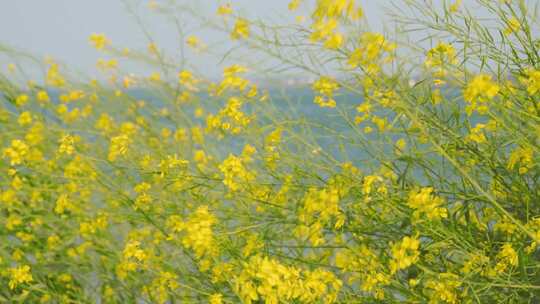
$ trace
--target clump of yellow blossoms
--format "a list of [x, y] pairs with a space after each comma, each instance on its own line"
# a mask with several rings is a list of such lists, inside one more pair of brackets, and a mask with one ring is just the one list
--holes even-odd
[[18, 286], [22, 284], [29, 283], [33, 281], [33, 278], [30, 270], [31, 270], [30, 266], [26, 265], [21, 266], [8, 269], [9, 273], [10, 280], [9, 281], [9, 287], [10, 289], [14, 289]]
[[295, 232], [299, 237], [308, 238], [312, 244], [319, 245], [324, 243], [323, 230], [324, 226], [328, 225], [332, 219], [335, 221], [334, 228], [340, 228], [343, 224], [345, 220], [344, 216], [339, 210], [339, 190], [334, 187], [329, 187], [324, 189], [318, 190], [313, 188], [309, 189], [304, 198], [303, 208], [299, 212], [298, 218], [301, 224], [295, 230]]
[[396, 49], [397, 45], [393, 42], [388, 41], [382, 33], [366, 32], [361, 35], [356, 49], [349, 54], [348, 63], [351, 68], [355, 68], [360, 67], [369, 75], [377, 74], [381, 69], [383, 64], [391, 62], [393, 58], [392, 52]]
[[401, 269], [405, 269], [416, 263], [419, 259], [420, 254], [419, 249], [420, 245], [420, 241], [413, 237], [406, 236], [400, 242], [395, 244], [391, 247], [391, 251], [393, 259], [390, 262], [390, 268], [392, 273], [394, 273]]
[[248, 262], [244, 264], [240, 275], [234, 279], [235, 284], [234, 287], [243, 303], [252, 303], [261, 299], [266, 303], [279, 303], [295, 301], [302, 303], [314, 303], [315, 301], [322, 300], [326, 303], [331, 303], [335, 301], [337, 295], [343, 283], [338, 279], [332, 273], [322, 269], [318, 269], [311, 271], [306, 271], [298, 268], [286, 266], [271, 258], [260, 256], [253, 256]]
[[235, 23], [234, 27], [230, 35], [231, 39], [235, 40], [248, 38], [248, 37], [250, 33], [249, 24], [247, 20], [243, 18], [238, 18]]
[[228, 187], [229, 191], [237, 191], [244, 187], [248, 186], [255, 178], [255, 174], [247, 169], [245, 165], [245, 161], [243, 158], [230, 154], [219, 166], [219, 170], [223, 173], [224, 177], [223, 180], [223, 184]]
[[132, 140], [130, 139], [128, 135], [124, 134], [111, 138], [110, 146], [109, 150], [108, 159], [110, 161], [115, 161], [118, 157], [126, 154], [128, 150], [130, 144]]
[[493, 81], [491, 76], [485, 74], [481, 74], [474, 77], [467, 85], [463, 93], [464, 99], [469, 103], [466, 108], [467, 115], [471, 115], [475, 110], [481, 114], [485, 114], [489, 107], [487, 103], [495, 97], [496, 97], [500, 90], [500, 86]]
[[528, 172], [532, 168], [535, 166], [534, 157], [534, 151], [531, 147], [521, 148], [523, 147], [518, 147], [511, 153], [507, 165], [508, 169], [512, 170], [517, 167], [520, 174], [524, 174]]
[[94, 46], [97, 50], [102, 50], [108, 45], [111, 43], [109, 39], [103, 34], [100, 34], [94, 33], [90, 35], [89, 40]]
[[15, 139], [11, 141], [11, 146], [3, 150], [3, 157], [8, 158], [10, 159], [10, 163], [12, 166], [15, 165], [21, 164], [29, 153], [29, 148], [27, 144], [23, 141], [21, 140]]
[[315, 81], [312, 87], [314, 91], [318, 93], [313, 102], [321, 107], [328, 107], [332, 108], [336, 106], [336, 102], [333, 97], [335, 92], [339, 89], [339, 84], [333, 79], [329, 77], [322, 77]]
[[525, 76], [520, 78], [520, 81], [526, 86], [528, 94], [533, 95], [535, 95], [539, 90], [540, 92], [540, 71], [535, 69], [527, 69], [525, 72]]
[[408, 201], [407, 203], [409, 207], [415, 210], [413, 214], [414, 219], [417, 220], [421, 219], [424, 216], [431, 220], [436, 220], [447, 217], [447, 209], [440, 206], [444, 204], [444, 199], [433, 194], [433, 189], [429, 187], [426, 188], [422, 188], [418, 190], [414, 190], [409, 193]]
[[184, 236], [181, 238], [181, 242], [184, 247], [192, 250], [200, 261], [200, 269], [204, 271], [208, 269], [213, 258], [218, 254], [219, 250], [212, 228], [217, 222], [216, 217], [209, 211], [208, 206], [200, 206], [194, 213], [190, 215], [188, 219], [184, 221], [178, 216], [171, 216], [168, 220], [167, 224], [171, 229], [173, 233], [184, 232]]
[[230, 133], [236, 135], [240, 133], [249, 125], [253, 118], [247, 115], [241, 110], [243, 103], [241, 99], [236, 97], [232, 97], [227, 100], [226, 105], [215, 115], [211, 114], [207, 116], [207, 125], [209, 130], [220, 130], [223, 132]]
[[429, 303], [446, 303], [453, 304], [460, 303], [460, 292], [458, 288], [462, 285], [462, 283], [457, 275], [450, 273], [440, 273], [438, 277], [428, 281], [425, 285], [426, 289], [426, 293], [429, 295], [430, 299]]
[[376, 299], [384, 299], [385, 295], [384, 286], [388, 285], [391, 281], [391, 277], [385, 270], [385, 266], [380, 257], [375, 251], [365, 245], [362, 245], [357, 248], [340, 250], [336, 255], [336, 265], [345, 271], [350, 272], [348, 282], [359, 282], [361, 290], [368, 293], [373, 294]]
[[122, 261], [116, 268], [116, 272], [119, 277], [123, 279], [126, 278], [129, 272], [134, 272], [140, 267], [141, 263], [145, 262], [148, 258], [148, 254], [141, 248], [141, 242], [134, 240], [129, 240], [126, 244], [123, 250], [122, 255]]
[[223, 72], [223, 79], [218, 88], [217, 89], [217, 95], [221, 95], [225, 91], [231, 89], [236, 89], [240, 91], [244, 91], [250, 83], [249, 81], [241, 77], [240, 75], [245, 73], [249, 70], [247, 68], [241, 65], [236, 64], [225, 68]]
[[[342, 46], [345, 40], [345, 36], [338, 31], [340, 19], [357, 20], [363, 16], [363, 10], [356, 4], [354, 0], [319, 0], [312, 15], [313, 23], [311, 26], [312, 30], [310, 38], [311, 41], [316, 42], [323, 41], [324, 48], [332, 49], [336, 49]], [[299, 4], [293, 1], [289, 6], [290, 9], [294, 10]]]
[[457, 60], [455, 48], [450, 44], [440, 42], [437, 46], [429, 50], [426, 57], [425, 63], [428, 68], [433, 68], [434, 70], [433, 76], [435, 77], [434, 81], [436, 85], [441, 85], [445, 83], [444, 79], [446, 78], [449, 68], [457, 63]]

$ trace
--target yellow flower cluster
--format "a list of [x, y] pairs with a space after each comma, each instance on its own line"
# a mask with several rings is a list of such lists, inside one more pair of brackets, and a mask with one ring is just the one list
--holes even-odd
[[250, 33], [249, 24], [247, 20], [243, 18], [238, 18], [235, 23], [234, 27], [230, 35], [231, 39], [233, 40], [244, 39], [248, 38], [248, 37]]
[[[355, 0], [318, 0], [314, 11], [312, 15], [313, 20], [312, 29], [310, 40], [314, 42], [318, 42], [322, 41], [325, 48], [332, 49], [336, 49], [342, 46], [344, 42], [344, 35], [338, 31], [340, 18], [341, 19], [357, 20], [363, 16], [363, 11], [355, 2]], [[299, 3], [292, 3], [289, 7], [295, 8]]]
[[360, 282], [360, 287], [362, 291], [373, 294], [376, 299], [384, 299], [385, 295], [384, 286], [389, 284], [391, 280], [390, 275], [386, 273], [385, 266], [377, 253], [365, 245], [361, 245], [359, 248], [345, 249], [338, 252], [335, 258], [337, 266], [348, 272], [350, 276], [349, 279], [350, 282]]
[[303, 207], [299, 210], [298, 218], [301, 224], [295, 229], [295, 233], [300, 237], [309, 239], [313, 245], [320, 245], [325, 243], [322, 229], [333, 219], [335, 220], [334, 228], [338, 229], [344, 224], [345, 216], [339, 211], [339, 202], [340, 198], [338, 189], [332, 186], [318, 190], [320, 189], [310, 188], [305, 195], [303, 201]]
[[533, 69], [529, 69], [525, 72], [525, 76], [520, 78], [520, 82], [524, 84], [526, 87], [528, 94], [533, 95], [540, 91], [540, 71], [538, 70]]
[[426, 292], [429, 297], [429, 304], [441, 303], [445, 303], [452, 304], [461, 303], [459, 298], [460, 292], [458, 288], [462, 285], [462, 283], [457, 275], [450, 273], [441, 273], [434, 279], [430, 280], [425, 284]]
[[12, 166], [21, 164], [29, 153], [29, 147], [24, 141], [16, 139], [11, 141], [11, 146], [3, 150], [3, 156], [4, 158], [8, 158], [10, 159], [10, 163]]
[[510, 243], [504, 243], [500, 251], [497, 255], [498, 261], [493, 270], [496, 274], [500, 274], [505, 272], [508, 268], [512, 267], [516, 267], [518, 264], [518, 257], [517, 253]]
[[255, 173], [248, 170], [245, 165], [245, 159], [231, 154], [219, 165], [219, 169], [224, 176], [223, 183], [230, 191], [234, 192], [242, 189], [248, 186], [255, 178]]
[[[59, 65], [55, 63], [51, 63], [48, 70], [47, 69], [46, 78], [46, 83], [51, 86], [56, 87], [62, 87], [65, 85], [66, 81], [65, 79], [59, 71]], [[41, 99], [45, 98], [42, 94]]]
[[416, 221], [422, 220], [422, 216], [426, 216], [428, 220], [439, 220], [448, 216], [447, 208], [441, 207], [444, 203], [444, 199], [433, 194], [433, 188], [428, 187], [417, 190], [412, 190], [409, 194], [407, 203], [410, 208], [414, 209], [413, 216]]
[[312, 87], [314, 91], [316, 91], [319, 95], [315, 96], [314, 103], [319, 105], [321, 107], [327, 107], [332, 108], [336, 106], [336, 102], [333, 98], [334, 94], [340, 87], [338, 83], [333, 79], [329, 77], [323, 76], [318, 79], [318, 80], [314, 82]]
[[227, 100], [226, 105], [215, 115], [209, 114], [207, 117], [207, 126], [210, 131], [214, 130], [218, 130], [235, 135], [241, 133], [249, 124], [254, 118], [249, 116], [242, 112], [241, 110], [243, 103], [241, 99], [237, 97], [232, 97]]
[[33, 281], [33, 279], [30, 266], [26, 265], [22, 265], [22, 266], [11, 268], [8, 270], [10, 279], [9, 282], [9, 287], [10, 289], [14, 289], [18, 286], [22, 284], [29, 283]]
[[524, 174], [528, 172], [532, 168], [535, 166], [534, 155], [534, 150], [530, 147], [518, 147], [513, 150], [509, 157], [507, 167], [510, 170], [512, 170], [518, 166], [518, 170], [520, 174]]
[[439, 42], [437, 46], [429, 50], [426, 57], [425, 64], [428, 68], [432, 68], [435, 69], [433, 75], [435, 77], [434, 82], [437, 85], [441, 85], [445, 83], [444, 79], [446, 78], [449, 68], [457, 63], [457, 60], [455, 48], [450, 44]]
[[365, 73], [369, 75], [374, 75], [381, 71], [382, 64], [390, 62], [394, 59], [392, 53], [396, 48], [398, 46], [394, 43], [389, 41], [381, 33], [367, 32], [361, 35], [358, 43], [358, 47], [352, 52], [350, 54], [348, 58], [348, 63], [351, 68], [361, 67]]
[[144, 286], [144, 291], [151, 299], [155, 299], [156, 303], [163, 304], [167, 303], [170, 297], [170, 291], [174, 291], [179, 287], [178, 278], [176, 274], [166, 271], [161, 271], [154, 280], [153, 279], [149, 286]]
[[122, 253], [122, 259], [120, 264], [116, 268], [116, 273], [120, 278], [125, 279], [129, 272], [133, 272], [140, 268], [143, 263], [148, 259], [148, 255], [141, 247], [141, 242], [134, 240], [129, 240], [125, 245], [124, 249]]
[[208, 270], [213, 258], [217, 255], [219, 251], [217, 242], [214, 236], [212, 228], [217, 222], [216, 217], [209, 211], [208, 206], [200, 206], [190, 215], [186, 221], [184, 221], [178, 216], [172, 216], [168, 219], [167, 224], [171, 229], [173, 233], [184, 232], [184, 235], [181, 240], [182, 245], [186, 248], [194, 251], [195, 255], [199, 260], [199, 266], [202, 271]]
[[63, 154], [70, 155], [74, 153], [75, 149], [74, 145], [77, 140], [77, 138], [73, 136], [69, 135], [65, 135], [59, 140], [60, 145], [58, 149], [58, 154]]
[[469, 115], [476, 111], [481, 114], [485, 114], [488, 110], [488, 106], [487, 103], [495, 97], [496, 97], [500, 90], [500, 86], [492, 81], [492, 77], [485, 74], [481, 74], [474, 77], [467, 85], [463, 93], [464, 99], [469, 103], [466, 108], [466, 113]]
[[250, 258], [248, 262], [244, 264], [239, 276], [234, 279], [234, 287], [235, 291], [239, 296], [243, 303], [249, 304], [262, 299], [266, 303], [270, 303], [274, 304], [291, 302], [310, 303], [321, 300], [325, 303], [334, 303], [337, 295], [343, 283], [331, 272], [321, 269], [316, 269], [312, 271], [303, 270], [295, 267], [283, 265], [276, 260], [263, 256], [258, 255]]
[[243, 91], [247, 88], [250, 83], [247, 79], [242, 78], [240, 75], [245, 73], [248, 71], [247, 68], [241, 65], [236, 64], [225, 68], [223, 72], [223, 79], [216, 90], [216, 94], [220, 95], [227, 90], [235, 90]]
[[97, 50], [103, 50], [106, 46], [110, 44], [110, 40], [103, 34], [92, 33], [89, 38], [89, 40]]
[[405, 269], [416, 263], [419, 260], [420, 252], [419, 253], [420, 242], [417, 238], [413, 237], [406, 236], [398, 243], [392, 245], [391, 250], [392, 255], [393, 259], [391, 260], [389, 265], [392, 274], [400, 270]]

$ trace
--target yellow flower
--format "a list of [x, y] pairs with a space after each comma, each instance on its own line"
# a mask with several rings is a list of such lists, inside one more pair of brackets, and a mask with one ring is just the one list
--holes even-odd
[[64, 86], [66, 82], [63, 76], [60, 74], [58, 64], [54, 63], [51, 63], [46, 75], [46, 83], [51, 86], [60, 87]]
[[433, 48], [428, 51], [426, 60], [425, 64], [430, 67], [440, 67], [449, 64], [455, 64], [457, 61], [456, 52], [453, 46], [449, 44], [443, 42], [439, 42], [437, 46]]
[[509, 35], [515, 33], [520, 30], [521, 26], [521, 24], [519, 20], [514, 17], [511, 17], [508, 21], [507, 26], [504, 31], [505, 36], [506, 35]]
[[148, 78], [151, 81], [155, 82], [159, 82], [161, 79], [161, 75], [157, 72], [152, 72]]
[[493, 82], [491, 76], [483, 74], [474, 77], [472, 81], [470, 81], [465, 90], [464, 93], [465, 100], [471, 102], [476, 100], [483, 101], [489, 100], [495, 97], [498, 93], [500, 89], [499, 85]]
[[329, 77], [323, 76], [313, 83], [312, 87], [314, 91], [321, 95], [319, 95], [314, 97], [314, 103], [315, 103], [322, 107], [330, 107], [332, 108], [336, 106], [336, 102], [333, 98], [334, 92], [339, 89], [339, 85], [336, 81]]
[[178, 75], [179, 83], [183, 85], [187, 88], [191, 90], [195, 90], [195, 85], [197, 84], [197, 80], [190, 71], [184, 70], [183, 70], [178, 73]]
[[259, 255], [255, 255], [250, 258], [243, 268], [240, 274], [234, 278], [234, 290], [240, 296], [242, 303], [251, 303], [258, 300], [265, 303], [315, 303], [319, 301], [326, 303], [334, 303], [342, 285], [342, 282], [331, 272], [321, 269], [316, 269], [312, 271], [305, 270], [292, 266], [287, 266], [282, 264], [277, 260]]
[[248, 38], [250, 32], [249, 28], [249, 24], [247, 20], [242, 18], [238, 18], [230, 35], [231, 39], [233, 40], [244, 39]]
[[532, 69], [528, 69], [525, 73], [525, 77], [520, 77], [520, 82], [527, 86], [527, 90], [528, 94], [533, 95], [540, 91], [540, 70]]
[[447, 217], [447, 209], [440, 207], [444, 202], [443, 198], [433, 195], [433, 188], [427, 187], [419, 190], [414, 190], [410, 192], [407, 203], [409, 207], [415, 210], [413, 215], [416, 220], [420, 219], [420, 215], [425, 215], [428, 219], [432, 220], [436, 220]]
[[225, 68], [223, 72], [223, 80], [219, 85], [216, 91], [216, 95], [221, 95], [225, 90], [230, 89], [237, 89], [243, 91], [248, 87], [249, 81], [243, 78], [239, 75], [247, 72], [248, 71], [246, 67], [236, 64], [230, 66]]
[[22, 94], [18, 96], [17, 96], [15, 100], [15, 104], [18, 106], [22, 106], [26, 104], [27, 103], [29, 99], [28, 95]]
[[498, 262], [497, 263], [492, 270], [493, 274], [501, 274], [505, 272], [509, 267], [517, 267], [519, 260], [519, 258], [517, 253], [510, 243], [504, 243], [501, 249], [497, 255]]
[[535, 163], [533, 158], [534, 152], [531, 147], [522, 148], [524, 147], [518, 147], [511, 153], [508, 161], [507, 168], [512, 171], [519, 163], [519, 174], [525, 174], [530, 169], [534, 167]]
[[64, 153], [68, 155], [74, 154], [73, 153], [75, 149], [74, 146], [76, 139], [76, 138], [70, 135], [65, 135], [59, 140], [60, 144], [59, 148], [58, 153], [62, 154]]
[[399, 270], [407, 268], [417, 262], [420, 254], [419, 249], [420, 241], [416, 238], [405, 236], [400, 243], [397, 243], [392, 246], [391, 251], [393, 259], [390, 262], [390, 267], [391, 273], [395, 273]]
[[5, 226], [7, 230], [13, 230], [18, 226], [19, 226], [23, 224], [23, 220], [22, 219], [19, 215], [13, 214], [12, 214], [6, 219], [6, 223]]
[[135, 79], [133, 77], [129, 76], [124, 76], [122, 83], [125, 88], [129, 88], [135, 81]]
[[50, 98], [47, 92], [43, 90], [42, 90], [37, 93], [37, 98], [38, 102], [43, 103], [41, 104], [46, 103], [50, 101]]
[[129, 145], [132, 141], [129, 136], [125, 134], [121, 134], [121, 135], [111, 138], [111, 139], [108, 156], [108, 160], [111, 161], [115, 161], [119, 155], [120, 156], [124, 155], [127, 153]]
[[461, 303], [459, 300], [460, 291], [458, 289], [462, 284], [458, 276], [454, 274], [450, 273], [441, 273], [435, 278], [430, 280], [425, 284], [426, 290], [430, 300], [429, 303], [443, 303], [454, 304]]
[[74, 211], [76, 207], [75, 206], [71, 200], [69, 199], [68, 195], [64, 193], [60, 195], [56, 201], [55, 207], [54, 209], [55, 213], [60, 214], [60, 215], [66, 212], [67, 211]]
[[492, 80], [491, 76], [485, 74], [481, 74], [474, 77], [467, 85], [463, 93], [464, 98], [469, 104], [466, 109], [467, 114], [471, 115], [473, 111], [477, 111], [482, 114], [487, 112], [487, 107], [483, 104], [494, 98], [498, 94], [500, 90], [500, 86], [494, 82]]
[[122, 279], [126, 278], [128, 273], [135, 271], [141, 267], [139, 266], [147, 260], [149, 256], [141, 247], [141, 242], [136, 240], [128, 240], [123, 249], [121, 262], [116, 266], [116, 272], [118, 276]]
[[138, 261], [141, 262], [147, 259], [147, 254], [141, 249], [140, 248], [141, 243], [139, 241], [133, 240], [128, 241], [125, 246], [123, 251], [123, 255], [124, 259], [129, 259], [133, 258]]
[[24, 126], [28, 125], [32, 123], [32, 116], [30, 112], [26, 111], [22, 113], [19, 116], [17, 121], [19, 125]]
[[186, 38], [186, 42], [189, 46], [193, 48], [197, 48], [200, 44], [201, 43], [198, 37], [191, 35]]
[[479, 144], [485, 143], [487, 140], [483, 130], [484, 129], [486, 128], [486, 124], [479, 123], [473, 128], [472, 128], [470, 133], [466, 138], [467, 140], [475, 142]]
[[232, 14], [233, 11], [231, 6], [228, 2], [227, 4], [222, 5], [218, 7], [217, 14], [223, 16], [227, 15]]
[[395, 50], [396, 44], [387, 40], [382, 34], [378, 33], [367, 32], [362, 34], [360, 37], [360, 46], [353, 51], [349, 56], [348, 63], [353, 69], [361, 65], [367, 74], [374, 74], [380, 71], [382, 64], [389, 61], [393, 58], [391, 53]]
[[18, 285], [26, 283], [32, 282], [33, 280], [31, 273], [31, 268], [27, 265], [22, 265], [24, 266], [15, 267], [8, 269], [9, 277], [10, 275], [10, 280], [8, 284], [11, 290], [15, 289]]
[[337, 27], [338, 25], [337, 19], [332, 18], [328, 20], [321, 20], [317, 22], [316, 22], [312, 25], [313, 31], [311, 35], [310, 36], [310, 40], [313, 42], [321, 41], [327, 39], [333, 32]]
[[16, 165], [21, 164], [24, 159], [26, 158], [29, 153], [29, 148], [27, 144], [20, 140], [16, 139], [11, 141], [11, 146], [3, 150], [3, 157], [7, 157], [10, 158], [10, 164], [12, 165]]
[[214, 294], [212, 294], [209, 298], [209, 304], [222, 304], [222, 294], [216, 293]]
[[313, 14], [313, 19], [318, 20], [325, 18], [332, 18], [345, 17], [354, 20], [361, 18], [363, 16], [363, 12], [361, 8], [355, 4], [355, 0], [317, 0], [316, 4], [316, 8]]
[[118, 67], [118, 63], [116, 59], [112, 59], [106, 60], [100, 58], [100, 59], [97, 60], [97, 62], [96, 66], [100, 69], [104, 70], [111, 69], [115, 69]]
[[288, 5], [288, 9], [292, 11], [296, 10], [301, 3], [302, 0], [292, 0]]
[[167, 223], [168, 227], [174, 228], [174, 231], [184, 231], [185, 233], [182, 239], [183, 246], [194, 251], [196, 257], [203, 260], [209, 257], [215, 257], [218, 253], [218, 249], [212, 228], [215, 223], [217, 223], [217, 218], [209, 211], [208, 206], [199, 206], [189, 217], [187, 221], [183, 222], [182, 223], [178, 217], [170, 217]]
[[92, 43], [97, 50], [101, 50], [105, 48], [106, 46], [110, 44], [110, 40], [103, 34], [92, 33], [89, 38], [90, 43]]
[[239, 190], [243, 186], [247, 186], [249, 182], [253, 181], [255, 177], [254, 173], [247, 170], [244, 165], [242, 158], [238, 157], [234, 155], [230, 154], [227, 159], [224, 160], [219, 166], [220, 171], [224, 174], [223, 184], [228, 187], [229, 190], [233, 192]]
[[452, 13], [456, 13], [459, 9], [461, 5], [462, 0], [457, 0], [449, 6], [449, 11]]
[[149, 53], [155, 55], [159, 53], [159, 51], [157, 45], [154, 43], [152, 42], [147, 45], [147, 49]]
[[328, 48], [329, 49], [336, 49], [342, 46], [344, 39], [343, 35], [339, 33], [335, 33], [331, 35], [328, 38], [324, 43], [324, 47]]

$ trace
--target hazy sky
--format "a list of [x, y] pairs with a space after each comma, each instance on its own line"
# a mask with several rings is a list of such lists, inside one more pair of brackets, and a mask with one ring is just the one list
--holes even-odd
[[[102, 56], [88, 44], [88, 38], [91, 33], [105, 33], [115, 44], [132, 48], [144, 48], [147, 43], [144, 36], [126, 10], [123, 0], [6, 0], [1, 3], [0, 16], [0, 42], [24, 50], [41, 57], [49, 55], [76, 70], [92, 73], [95, 69], [96, 60]], [[233, 7], [252, 17], [282, 20], [288, 16], [293, 20], [294, 15], [287, 11], [287, 6], [290, 0], [229, 0]], [[162, 17], [156, 17], [145, 5], [141, 5], [139, 12], [149, 24], [153, 35], [160, 46], [168, 51], [175, 52], [180, 42], [170, 24], [164, 21]], [[381, 6], [389, 4], [390, 0], [379, 0], [375, 1], [361, 1], [363, 8], [375, 29], [381, 28]], [[183, 0], [183, 2], [195, 5], [204, 13], [213, 14], [217, 6], [225, 1], [211, 0]], [[199, 56], [192, 56], [193, 63], [211, 74], [216, 73], [221, 69], [206, 58]], [[199, 37], [204, 40], [214, 40], [219, 38], [207, 33]], [[141, 0], [142, 4], [149, 1]]]

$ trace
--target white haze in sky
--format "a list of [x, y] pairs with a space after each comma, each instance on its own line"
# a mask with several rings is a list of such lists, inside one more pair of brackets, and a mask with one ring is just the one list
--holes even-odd
[[[88, 38], [91, 33], [105, 33], [115, 45], [136, 49], [146, 49], [147, 41], [131, 16], [127, 13], [124, 0], [1, 0], [0, 5], [0, 43], [20, 49], [42, 58], [49, 56], [64, 63], [74, 70], [84, 73], [94, 73], [96, 60], [103, 56], [89, 45]], [[286, 20], [294, 22], [295, 13], [288, 12], [287, 7], [290, 0], [229, 0], [233, 8], [250, 17], [281, 21]], [[178, 51], [180, 41], [175, 30], [169, 22], [164, 21], [162, 16], [158, 17], [144, 5], [149, 1], [140, 1], [138, 12], [142, 15], [158, 45], [169, 53], [173, 54]], [[381, 17], [381, 7], [390, 4], [389, 0], [361, 2], [369, 20], [374, 29], [382, 30]], [[210, 76], [218, 75], [222, 68], [216, 65], [217, 60], [210, 60], [202, 56], [192, 56], [188, 53], [190, 63]], [[204, 14], [213, 15], [217, 7], [226, 2], [214, 0], [185, 0], [181, 2], [193, 5]], [[206, 32], [198, 35], [196, 30], [192, 32], [204, 41], [221, 41], [228, 44], [226, 36]]]
[[[126, 3], [139, 3], [137, 11], [142, 17], [157, 45], [168, 54], [178, 56], [181, 42], [174, 26], [150, 10], [147, 5], [150, 0], [0, 0], [0, 45], [4, 44], [30, 53], [41, 59], [47, 55], [67, 65], [70, 69], [83, 74], [95, 75], [97, 71], [95, 65], [98, 58], [107, 57], [95, 50], [88, 42], [88, 38], [91, 33], [103, 33], [112, 40], [114, 45], [132, 49], [145, 50], [148, 43], [143, 33], [126, 10]], [[287, 7], [290, 0], [229, 0], [235, 10], [251, 18], [258, 18], [280, 23], [286, 22], [293, 23], [298, 12], [289, 12]], [[392, 24], [385, 23], [383, 11], [391, 5], [391, 0], [366, 0], [360, 1], [372, 31], [377, 31], [392, 28]], [[195, 34], [202, 40], [209, 43], [217, 54], [223, 54], [225, 50], [233, 46], [226, 34], [206, 31], [197, 31], [196, 25], [187, 20], [182, 20], [188, 34]], [[218, 58], [196, 54], [187, 51], [186, 56], [189, 62], [189, 67], [202, 72], [209, 77], [219, 77], [224, 64], [218, 64]], [[209, 16], [215, 15], [216, 8], [226, 1], [212, 0], [177, 0], [176, 3], [183, 3], [196, 7], [197, 12]], [[152, 71], [141, 66], [125, 66], [120, 62], [121, 66], [134, 73], [147, 73]], [[154, 0], [158, 3], [173, 2], [170, 0]], [[433, 3], [439, 3], [443, 0], [437, 0]]]

